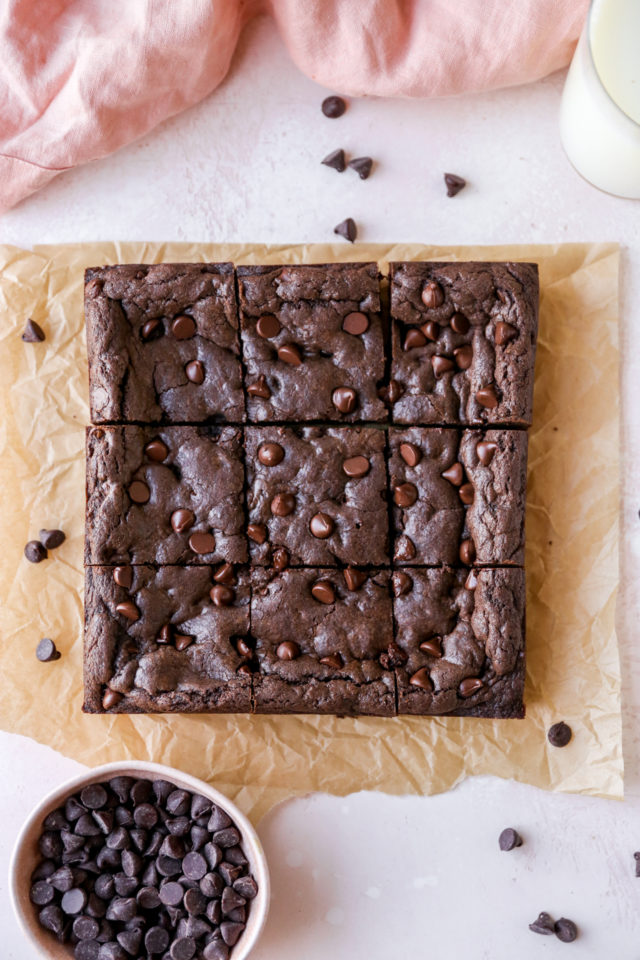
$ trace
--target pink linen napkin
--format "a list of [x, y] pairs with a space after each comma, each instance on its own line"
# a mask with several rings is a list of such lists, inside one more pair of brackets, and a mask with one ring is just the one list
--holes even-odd
[[296, 65], [307, 75], [328, 89], [351, 96], [428, 97], [491, 89], [535, 80], [567, 64], [585, 18], [588, 0], [392, 0], [152, 0], [7, 0], [0, 6], [0, 212], [5, 211], [68, 168], [104, 156], [148, 132], [161, 121], [198, 102], [219, 85], [226, 74], [242, 27], [257, 13], [270, 12]]

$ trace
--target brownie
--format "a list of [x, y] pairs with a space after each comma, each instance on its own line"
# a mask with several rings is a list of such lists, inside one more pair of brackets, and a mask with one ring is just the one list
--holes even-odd
[[[86, 567], [85, 576], [85, 712], [246, 712], [251, 710], [251, 675], [241, 669], [247, 660], [238, 649], [238, 643], [249, 635], [249, 577], [244, 571], [232, 576], [227, 571], [209, 567], [150, 566], [108, 567]], [[224, 582], [215, 582], [216, 573]]]
[[527, 434], [519, 430], [469, 430], [415, 427], [389, 429], [390, 460], [389, 467], [394, 526], [394, 558], [397, 564], [433, 565], [480, 564], [495, 565], [506, 564], [521, 565], [524, 561], [524, 532], [527, 468]]
[[174, 264], [114, 266], [88, 269], [85, 275], [85, 306], [92, 422], [170, 422], [243, 421], [244, 407], [233, 265], [228, 264]]
[[516, 718], [524, 716], [523, 694], [525, 667], [524, 641], [525, 579], [523, 569], [509, 568], [470, 570], [444, 568], [395, 571], [393, 575], [393, 605], [397, 646], [389, 652], [395, 664], [398, 690], [398, 713], [403, 714], [443, 714], [498, 718]]
[[175, 564], [208, 563], [218, 561], [241, 562], [247, 559], [246, 539], [244, 534], [242, 440], [241, 430], [235, 427], [193, 426], [140, 427], [128, 425], [89, 428], [87, 432], [87, 497], [85, 563], [90, 564]]
[[389, 573], [384, 571], [370, 571], [354, 580], [347, 573], [328, 568], [289, 570], [280, 573], [254, 568], [251, 572], [252, 587], [251, 614], [256, 663], [253, 675], [254, 709], [259, 713], [320, 713], [391, 716], [395, 714], [395, 683], [393, 669], [383, 668], [379, 659], [393, 639]]
[[386, 499], [385, 432], [375, 427], [290, 427], [267, 426], [245, 428], [246, 453], [248, 528], [251, 560], [257, 564], [268, 564], [284, 550], [291, 565], [381, 564], [388, 562], [388, 512]]
[[391, 399], [393, 421], [401, 423], [462, 424], [531, 424], [534, 364], [538, 317], [538, 266], [532, 263], [432, 262], [390, 263], [390, 296], [392, 331]]
[[246, 266], [237, 268], [241, 329], [249, 419], [254, 422], [328, 420], [333, 421], [382, 420], [388, 417], [377, 391], [384, 377], [384, 356], [377, 266], [374, 262], [285, 266]]

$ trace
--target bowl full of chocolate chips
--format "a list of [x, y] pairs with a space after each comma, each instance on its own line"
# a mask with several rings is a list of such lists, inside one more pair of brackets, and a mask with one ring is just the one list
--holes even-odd
[[102, 765], [61, 785], [40, 802], [27, 820], [16, 842], [9, 874], [13, 906], [25, 934], [44, 958], [66, 960], [244, 960], [256, 943], [266, 922], [271, 888], [265, 855], [255, 830], [233, 803], [208, 784], [172, 768], [145, 762], [127, 762]]

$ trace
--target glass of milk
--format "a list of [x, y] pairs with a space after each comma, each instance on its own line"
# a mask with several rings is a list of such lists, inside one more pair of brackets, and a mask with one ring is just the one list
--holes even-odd
[[640, 0], [592, 0], [588, 17], [568, 74], [561, 104], [560, 127], [562, 143], [569, 159], [578, 172], [599, 189], [621, 197], [640, 199]]

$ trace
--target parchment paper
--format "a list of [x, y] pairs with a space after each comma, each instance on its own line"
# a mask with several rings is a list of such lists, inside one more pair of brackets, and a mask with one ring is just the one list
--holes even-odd
[[[101, 244], [35, 248], [33, 252], [0, 246], [0, 678], [0, 727], [32, 737], [89, 765], [128, 757], [169, 763], [214, 783], [257, 821], [275, 802], [310, 790], [344, 794], [363, 789], [425, 794], [446, 790], [470, 774], [490, 774], [521, 780], [544, 788], [621, 798], [623, 789], [619, 664], [614, 618], [618, 570], [618, 360], [617, 337], [618, 247], [610, 244], [476, 248], [348, 244], [277, 247], [255, 245]], [[81, 714], [84, 490], [84, 426], [88, 421], [86, 356], [83, 323], [82, 277], [85, 266], [122, 262], [226, 260], [242, 263], [377, 259], [384, 270], [389, 259], [525, 259], [539, 262], [542, 291], [527, 518], [528, 598], [526, 720], [501, 722], [454, 718], [340, 719], [328, 717], [174, 716], [86, 716]], [[43, 527], [65, 529], [68, 541], [44, 562], [33, 566], [23, 558], [23, 546]], [[551, 748], [546, 739], [547, 726], [561, 719], [571, 724], [575, 738], [566, 749]], [[52, 636], [63, 658], [43, 665], [34, 658], [38, 639]], [[48, 339], [43, 344], [24, 344], [19, 337], [29, 315], [45, 329]]]

